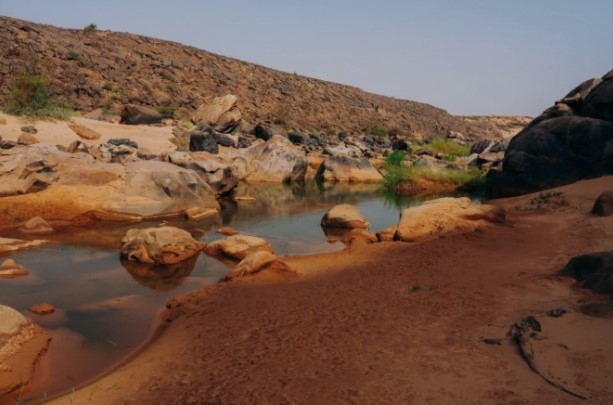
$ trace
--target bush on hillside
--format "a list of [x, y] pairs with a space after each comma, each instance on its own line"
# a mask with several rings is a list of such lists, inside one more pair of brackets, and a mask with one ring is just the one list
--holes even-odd
[[56, 99], [49, 89], [49, 79], [42, 75], [34, 74], [24, 70], [17, 75], [9, 86], [9, 92], [4, 102], [3, 110], [7, 113], [15, 115], [42, 118], [47, 117], [61, 119], [66, 119], [75, 114], [74, 110], [68, 107]]

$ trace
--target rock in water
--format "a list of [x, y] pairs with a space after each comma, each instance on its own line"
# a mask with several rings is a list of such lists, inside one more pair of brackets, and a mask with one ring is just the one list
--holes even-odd
[[225, 256], [237, 260], [242, 260], [252, 253], [259, 251], [266, 251], [274, 254], [274, 248], [265, 240], [259, 237], [237, 234], [224, 239], [212, 242], [206, 247], [206, 253], [212, 256]]
[[10, 397], [10, 393], [14, 393], [29, 382], [33, 375], [35, 364], [40, 355], [45, 352], [51, 337], [37, 325], [12, 308], [0, 304], [0, 398], [4, 398], [4, 394]]
[[358, 208], [349, 204], [340, 204], [331, 208], [323, 217], [321, 221], [321, 226], [324, 227], [349, 228], [367, 228], [369, 224], [363, 216]]
[[21, 233], [28, 234], [43, 234], [52, 233], [54, 230], [49, 223], [42, 218], [37, 216], [30, 219], [22, 223], [18, 229]]
[[130, 229], [123, 238], [120, 253], [129, 260], [134, 260], [142, 263], [159, 264], [174, 264], [186, 260], [200, 252], [204, 248], [204, 244], [193, 239], [190, 233], [175, 227], [166, 226], [161, 228]]
[[382, 181], [383, 177], [371, 164], [367, 158], [354, 159], [346, 156], [331, 156], [324, 161], [318, 170], [316, 176], [317, 181], [321, 182], [344, 183], [377, 183]]
[[442, 198], [425, 202], [420, 206], [408, 208], [402, 211], [394, 239], [404, 241], [414, 241], [428, 239], [444, 235], [475, 231], [477, 229], [488, 223], [500, 223], [505, 221], [505, 213], [503, 209], [490, 205], [480, 205], [472, 204], [469, 198], [464, 197], [460, 198]]
[[0, 266], [0, 278], [12, 278], [29, 275], [29, 272], [25, 268], [18, 264], [12, 259], [5, 259]]
[[38, 315], [48, 315], [54, 312], [55, 310], [54, 306], [48, 303], [41, 303], [31, 306], [28, 310], [31, 312]]

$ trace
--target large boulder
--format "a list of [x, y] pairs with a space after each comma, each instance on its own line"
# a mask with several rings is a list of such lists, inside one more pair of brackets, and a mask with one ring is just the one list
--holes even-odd
[[576, 279], [579, 284], [584, 288], [589, 289], [598, 293], [609, 294], [613, 295], [613, 251], [607, 251], [576, 256], [570, 260], [562, 271], [562, 273]]
[[341, 183], [377, 183], [383, 181], [383, 176], [375, 169], [367, 158], [354, 159], [344, 156], [332, 156], [326, 158], [318, 170], [316, 176], [316, 180], [320, 182]]
[[367, 228], [369, 224], [363, 216], [358, 208], [349, 204], [340, 204], [331, 208], [323, 217], [321, 223], [321, 227], [346, 228]]
[[471, 203], [470, 199], [464, 197], [460, 198], [441, 198], [425, 202], [418, 206], [408, 208], [402, 211], [394, 239], [404, 241], [415, 241], [429, 239], [441, 236], [474, 231], [489, 223], [499, 223], [504, 222], [505, 218], [504, 210], [498, 207], [490, 205], [480, 205]]
[[279, 135], [275, 135], [267, 141], [255, 144], [245, 150], [241, 154], [234, 165], [237, 176], [249, 182], [299, 183], [304, 181], [308, 165], [304, 152], [295, 146], [286, 138]]
[[220, 132], [230, 132], [240, 124], [242, 117], [241, 111], [237, 106], [237, 96], [229, 94], [221, 97], [217, 97], [210, 102], [211, 103], [201, 105], [193, 115], [191, 120], [194, 122], [203, 122], [212, 126], [216, 130]]
[[101, 138], [101, 134], [83, 125], [79, 124], [75, 122], [69, 122], [68, 125], [71, 130], [77, 134], [80, 138], [88, 140], [96, 140]]
[[204, 244], [195, 240], [190, 233], [181, 229], [169, 226], [156, 228], [134, 229], [128, 230], [123, 239], [120, 254], [128, 260], [137, 261], [141, 263], [160, 264], [176, 264], [192, 257], [204, 249]]
[[201, 131], [193, 131], [189, 137], [189, 151], [204, 151], [212, 154], [216, 154], [220, 151], [216, 140], [213, 134], [208, 133]]
[[499, 197], [523, 194], [566, 184], [586, 178], [591, 178], [613, 173], [613, 70], [601, 79], [590, 80], [582, 83], [554, 106], [546, 110], [512, 139], [507, 148], [501, 173], [491, 173], [489, 180], [494, 196]]
[[[38, 146], [25, 149], [14, 148], [7, 152], [18, 151], [10, 156], [0, 155], [3, 164], [0, 168], [0, 191], [9, 196], [0, 199], [0, 209], [11, 214], [5, 221], [39, 216], [48, 221], [72, 222], [95, 219], [139, 219], [150, 217], [181, 215], [187, 208], [198, 207], [215, 210], [220, 209], [213, 190], [197, 172], [168, 163], [157, 161], [136, 161], [124, 164], [95, 162], [92, 156], [81, 153], [72, 154], [48, 150]], [[19, 186], [8, 189], [6, 185], [10, 183]]]
[[255, 236], [237, 234], [218, 241], [211, 242], [206, 248], [206, 254], [217, 257], [227, 257], [236, 260], [242, 260], [252, 253], [259, 251], [265, 251], [274, 254], [274, 248], [265, 240]]
[[10, 397], [12, 393], [18, 395], [18, 390], [29, 383], [34, 373], [35, 365], [41, 354], [45, 352], [51, 337], [37, 325], [12, 308], [0, 304], [0, 398]]
[[163, 118], [162, 114], [155, 110], [147, 107], [128, 104], [122, 109], [120, 123], [129, 125], [152, 124], [156, 124], [161, 122]]

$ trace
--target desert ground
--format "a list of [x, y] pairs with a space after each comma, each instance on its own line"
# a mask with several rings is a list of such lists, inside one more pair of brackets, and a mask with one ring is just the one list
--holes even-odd
[[[137, 355], [97, 381], [50, 402], [54, 404], [230, 404], [242, 403], [313, 404], [546, 404], [613, 404], [613, 307], [609, 298], [578, 288], [572, 280], [558, 274], [570, 258], [578, 254], [608, 250], [613, 247], [613, 219], [589, 214], [595, 197], [613, 185], [613, 177], [609, 176], [561, 187], [569, 206], [531, 208], [530, 195], [491, 202], [507, 209], [507, 222], [470, 233], [416, 243], [390, 242], [352, 246], [342, 252], [282, 258], [301, 275], [293, 278], [269, 272], [225, 283], [173, 299], [161, 316], [164, 324], [157, 337]], [[531, 345], [540, 370], [574, 392], [589, 398], [584, 401], [551, 385], [530, 369], [509, 333], [512, 324], [530, 314], [540, 321], [543, 331]], [[545, 316], [546, 311], [563, 308], [569, 312], [558, 318]]]

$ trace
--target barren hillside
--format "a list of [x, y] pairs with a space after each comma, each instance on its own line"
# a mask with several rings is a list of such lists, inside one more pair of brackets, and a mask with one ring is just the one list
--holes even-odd
[[[53, 89], [79, 111], [87, 112], [100, 108], [114, 112], [127, 103], [131, 103], [156, 107], [166, 106], [176, 109], [175, 118], [186, 117], [201, 104], [217, 96], [230, 93], [237, 95], [244, 118], [249, 122], [276, 125], [288, 129], [329, 133], [341, 131], [358, 133], [375, 126], [403, 134], [420, 136], [445, 135], [452, 129], [477, 138], [502, 136], [500, 124], [489, 120], [452, 116], [445, 111], [427, 104], [371, 94], [356, 88], [278, 71], [172, 42], [137, 35], [92, 29], [64, 29], [0, 16], [0, 104], [7, 94], [8, 85], [16, 74], [25, 69], [48, 76]], [[520, 119], [519, 130], [526, 121], [521, 117], [512, 117], [511, 121]]]

